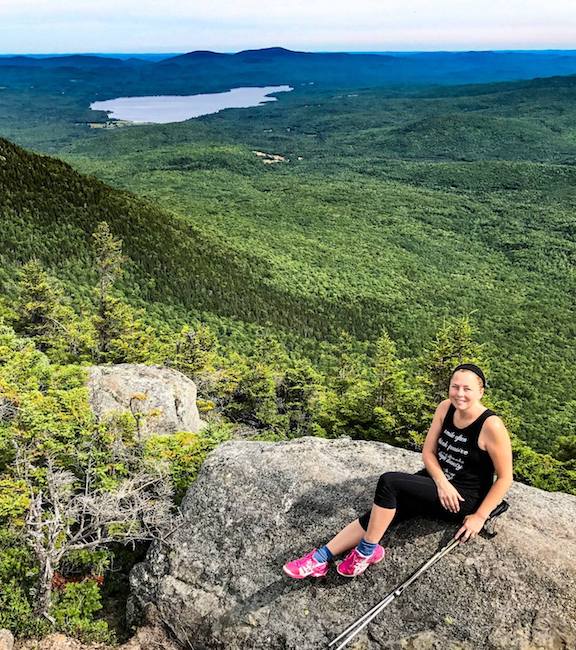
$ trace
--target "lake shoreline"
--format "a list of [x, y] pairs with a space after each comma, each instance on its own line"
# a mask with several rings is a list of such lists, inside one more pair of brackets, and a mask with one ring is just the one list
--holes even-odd
[[109, 120], [119, 121], [133, 125], [165, 124], [185, 121], [206, 115], [217, 113], [228, 108], [247, 108], [259, 106], [277, 100], [272, 94], [292, 91], [293, 87], [286, 85], [280, 86], [252, 87], [233, 88], [226, 92], [189, 95], [164, 95], [129, 97], [120, 97], [108, 100], [92, 102], [89, 109], [96, 111], [103, 111], [107, 113]]

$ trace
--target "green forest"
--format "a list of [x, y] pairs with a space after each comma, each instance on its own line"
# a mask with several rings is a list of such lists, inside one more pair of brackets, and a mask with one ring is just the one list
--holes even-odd
[[[381, 84], [298, 83], [275, 102], [251, 109], [232, 109], [182, 123], [120, 127], [105, 114], [88, 111], [89, 101], [110, 94], [121, 80], [113, 74], [101, 86], [94, 69], [17, 71], [0, 65], [0, 624], [28, 637], [58, 629], [89, 640], [121, 639], [127, 632], [114, 617], [112, 604], [125, 597], [127, 572], [151, 540], [147, 531], [108, 522], [109, 544], [59, 553], [24, 541], [21, 532], [33, 525], [34, 498], [66, 478], [77, 492], [88, 479], [110, 494], [123, 482], [162, 466], [168, 481], [148, 498], [176, 507], [208, 452], [240, 431], [259, 440], [283, 440], [304, 435], [377, 440], [418, 450], [437, 404], [444, 396], [451, 368], [463, 361], [479, 362], [488, 374], [487, 404], [501, 414], [513, 437], [515, 479], [537, 487], [576, 494], [575, 322], [576, 76], [460, 86]], [[198, 383], [200, 411], [210, 427], [203, 432], [140, 443], [135, 414], [98, 423], [90, 412], [85, 385], [86, 366], [104, 363], [157, 363], [178, 369]], [[89, 577], [46, 593], [47, 565], [56, 575]], [[268, 165], [255, 151], [283, 157]], [[146, 92], [143, 74], [133, 92]], [[193, 92], [214, 89], [200, 80]], [[124, 550], [129, 539], [136, 550]]]

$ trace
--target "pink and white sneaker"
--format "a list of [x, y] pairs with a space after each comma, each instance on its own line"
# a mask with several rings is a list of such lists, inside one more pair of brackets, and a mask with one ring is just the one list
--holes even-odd
[[290, 577], [296, 579], [301, 579], [309, 577], [323, 577], [327, 574], [329, 567], [328, 562], [320, 562], [314, 559], [313, 556], [317, 549], [313, 549], [311, 552], [304, 556], [286, 563], [283, 567], [283, 571]]
[[380, 545], [378, 544], [370, 556], [364, 556], [359, 553], [356, 548], [349, 552], [342, 562], [337, 567], [337, 572], [344, 577], [355, 577], [361, 575], [369, 566], [377, 563], [384, 559], [385, 549]]

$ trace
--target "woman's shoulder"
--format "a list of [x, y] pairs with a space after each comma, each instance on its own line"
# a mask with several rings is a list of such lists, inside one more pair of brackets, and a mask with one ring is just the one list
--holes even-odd
[[483, 423], [482, 428], [482, 435], [497, 438], [504, 436], [508, 437], [509, 435], [503, 420], [495, 413], [487, 408], [488, 413], [486, 418]]
[[440, 417], [444, 418], [448, 412], [449, 408], [450, 410], [451, 403], [450, 399], [445, 399], [437, 406], [436, 410], [436, 414]]

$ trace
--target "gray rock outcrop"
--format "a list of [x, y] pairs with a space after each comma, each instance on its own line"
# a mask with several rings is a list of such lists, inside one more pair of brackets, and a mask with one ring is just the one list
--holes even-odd
[[[445, 523], [416, 519], [393, 526], [382, 542], [388, 549], [386, 560], [355, 580], [344, 579], [332, 569], [325, 579], [294, 581], [283, 575], [282, 564], [326, 540], [370, 506], [377, 477], [385, 470], [413, 471], [421, 467], [420, 455], [380, 443], [307, 438], [276, 444], [239, 441], [226, 443], [210, 455], [181, 506], [190, 525], [179, 528], [172, 536], [170, 546], [153, 545], [146, 560], [131, 573], [132, 611], [151, 613], [164, 623], [186, 648], [234, 650], [259, 649], [310, 650], [320, 648], [372, 606], [452, 537], [455, 527]], [[498, 524], [499, 534], [493, 539], [480, 537], [455, 549], [404, 592], [351, 646], [357, 650], [394, 649], [526, 650], [576, 648], [576, 497], [515, 484], [508, 495], [511, 507]]]
[[141, 434], [143, 438], [153, 435], [163, 435], [183, 431], [197, 432], [205, 425], [200, 418], [196, 403], [196, 386], [193, 381], [174, 369], [140, 364], [119, 364], [110, 366], [96, 366], [89, 368], [88, 388], [90, 405], [98, 418], [102, 418], [111, 412], [130, 412], [141, 415]]

